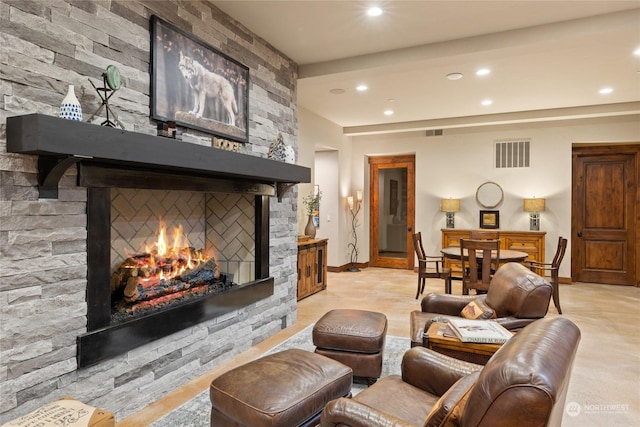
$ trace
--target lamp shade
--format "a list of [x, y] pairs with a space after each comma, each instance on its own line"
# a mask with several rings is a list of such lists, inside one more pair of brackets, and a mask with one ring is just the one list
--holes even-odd
[[545, 199], [543, 198], [532, 198], [530, 199], [524, 199], [523, 211], [527, 212], [540, 212], [545, 210]]
[[353, 210], [354, 205], [354, 201], [353, 196], [348, 196], [347, 199], [347, 203], [349, 207], [350, 210]]
[[455, 199], [449, 198], [451, 199], [442, 199], [441, 202], [441, 211], [444, 212], [456, 212], [460, 211], [460, 201], [459, 199]]

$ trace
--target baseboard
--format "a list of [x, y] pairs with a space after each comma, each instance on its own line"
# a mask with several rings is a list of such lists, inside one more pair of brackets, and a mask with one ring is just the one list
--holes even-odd
[[328, 266], [327, 269], [328, 272], [333, 272], [337, 273], [346, 272], [350, 272], [352, 265], [356, 267], [356, 269], [363, 269], [368, 267], [368, 262], [363, 262], [365, 263], [356, 263], [352, 264], [350, 263], [340, 266], [334, 267], [336, 266]]

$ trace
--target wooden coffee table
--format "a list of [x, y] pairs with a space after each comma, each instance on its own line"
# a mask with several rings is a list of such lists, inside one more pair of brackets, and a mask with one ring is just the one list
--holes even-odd
[[428, 348], [446, 355], [470, 362], [484, 365], [495, 352], [500, 348], [502, 344], [463, 343], [457, 338], [443, 335], [447, 327], [447, 323], [435, 322], [429, 327], [427, 332], [428, 338]]

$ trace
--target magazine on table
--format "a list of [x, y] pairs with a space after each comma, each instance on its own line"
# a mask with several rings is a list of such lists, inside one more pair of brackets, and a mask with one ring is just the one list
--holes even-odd
[[457, 319], [450, 319], [449, 322], [451, 329], [462, 342], [485, 343], [493, 343], [502, 344], [509, 340], [514, 334], [495, 321], [487, 320]]

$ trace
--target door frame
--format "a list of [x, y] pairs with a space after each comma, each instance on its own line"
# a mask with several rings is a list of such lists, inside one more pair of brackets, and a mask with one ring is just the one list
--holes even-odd
[[[573, 240], [579, 239], [578, 234], [580, 224], [577, 223], [577, 211], [582, 208], [578, 204], [577, 196], [576, 192], [579, 184], [576, 174], [576, 163], [578, 157], [587, 156], [604, 156], [616, 154], [631, 154], [635, 155], [635, 176], [631, 177], [635, 180], [635, 201], [631, 215], [635, 220], [635, 242], [632, 242], [635, 253], [633, 256], [635, 262], [634, 283], [627, 283], [635, 287], [640, 287], [640, 143], [629, 142], [620, 144], [612, 143], [585, 143], [581, 144], [577, 143], [572, 145], [572, 195], [571, 206], [572, 212], [571, 235]], [[579, 244], [571, 244], [571, 278], [573, 282], [578, 281], [580, 270], [580, 249]]]
[[[406, 155], [374, 156], [369, 157], [369, 195], [370, 199], [369, 208], [369, 232], [370, 248], [369, 263], [370, 266], [413, 270], [414, 267], [415, 257], [411, 235], [415, 226], [415, 154], [404, 154]], [[379, 204], [378, 195], [378, 170], [389, 168], [402, 168], [407, 167], [407, 235], [406, 258], [383, 258], [378, 256], [379, 252], [378, 239], [379, 234], [378, 213]]]

